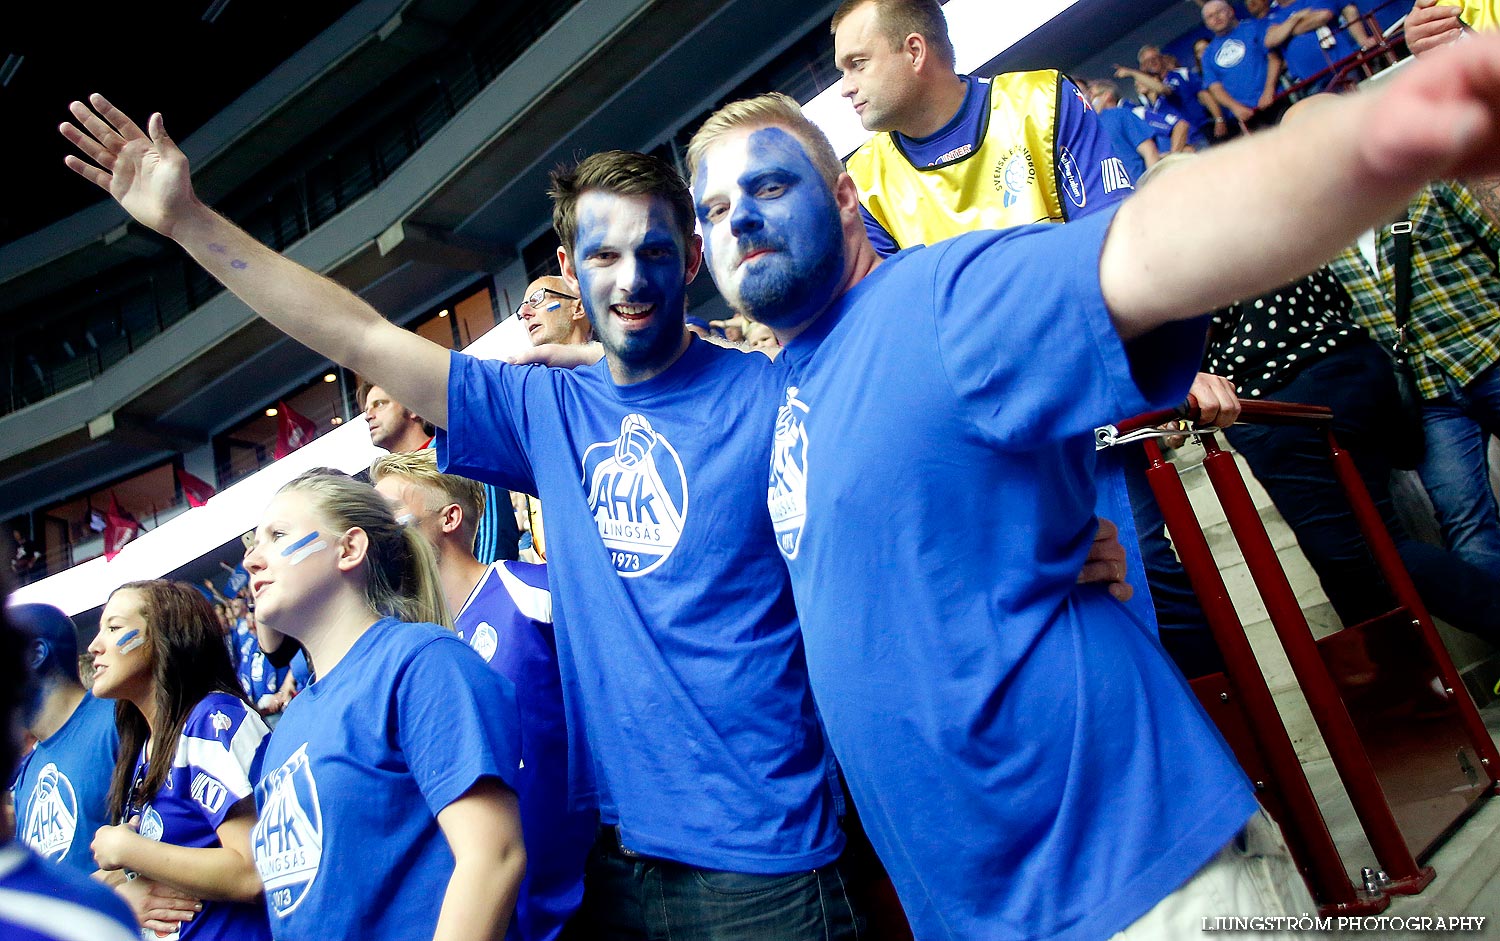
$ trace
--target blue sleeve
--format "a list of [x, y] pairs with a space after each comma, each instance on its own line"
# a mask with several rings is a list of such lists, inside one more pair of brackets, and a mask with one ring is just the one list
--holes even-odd
[[[1259, 21], [1259, 33], [1263, 46], [1266, 34], [1271, 26], [1281, 24], [1291, 17], [1293, 13], [1303, 8], [1305, 4], [1301, 2], [1291, 2], [1284, 5], [1280, 5], [1272, 9], [1264, 19]], [[1281, 47], [1265, 47], [1271, 51], [1283, 48], [1287, 43], [1283, 43]], [[1287, 37], [1289, 41], [1293, 37]]]
[[899, 251], [901, 247], [897, 245], [893, 237], [869, 212], [861, 202], [860, 209], [867, 234], [872, 245], [878, 254], [882, 256], [889, 256]]
[[1039, 225], [963, 236], [942, 244], [931, 278], [939, 357], [960, 404], [979, 430], [1001, 446], [1028, 448], [1040, 437], [1059, 439], [1090, 432], [1099, 425], [1179, 402], [1185, 397], [1201, 358], [1206, 320], [1164, 327], [1127, 348], [1118, 334], [1102, 296], [1098, 271], [1100, 251], [1114, 213], [1102, 213], [1062, 226]]
[[456, 635], [437, 637], [422, 646], [410, 659], [396, 684], [397, 738], [415, 780], [434, 816], [466, 793], [477, 781], [493, 777], [514, 790], [520, 759], [520, 727], [513, 684], [495, 672]]
[[1184, 74], [1175, 70], [1169, 73], [1165, 81], [1168, 88], [1167, 98], [1180, 107], [1190, 101], [1196, 101], [1198, 93], [1202, 90], [1202, 84], [1190, 73]]
[[1122, 123], [1126, 134], [1126, 138], [1133, 148], [1138, 148], [1142, 143], [1155, 137], [1154, 131], [1143, 119], [1131, 112], [1126, 112]]
[[436, 429], [435, 443], [440, 471], [535, 495], [534, 473], [522, 440], [525, 423], [523, 398], [527, 381], [537, 381], [547, 368], [536, 366], [517, 366], [478, 358], [454, 351], [450, 355], [447, 427]]
[[180, 737], [175, 761], [189, 770], [190, 796], [211, 826], [216, 830], [237, 803], [253, 793], [253, 773], [269, 730], [259, 715], [238, 698], [221, 693], [213, 693], [200, 702], [189, 715]]
[[[1060, 80], [1058, 114], [1055, 136], [1054, 165], [1059, 168], [1059, 199], [1070, 220], [1084, 217], [1117, 204], [1134, 190], [1130, 185], [1119, 185], [1122, 178], [1128, 181], [1128, 173], [1115, 154], [1104, 127], [1072, 81], [1064, 77]], [[1070, 162], [1074, 164], [1081, 179], [1082, 195], [1077, 197], [1068, 182], [1066, 166]], [[1110, 160], [1119, 166], [1105, 166]]]

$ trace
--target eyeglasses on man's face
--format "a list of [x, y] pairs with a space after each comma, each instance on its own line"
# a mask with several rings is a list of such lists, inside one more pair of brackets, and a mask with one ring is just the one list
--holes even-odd
[[523, 306], [535, 311], [540, 311], [545, 301], [547, 293], [560, 297], [572, 300], [579, 299], [575, 296], [570, 295], [547, 288], [540, 288], [524, 299]]

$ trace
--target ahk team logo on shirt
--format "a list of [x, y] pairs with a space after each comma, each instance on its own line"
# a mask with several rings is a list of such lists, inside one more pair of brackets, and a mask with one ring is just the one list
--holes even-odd
[[306, 895], [318, 873], [323, 849], [323, 824], [316, 783], [312, 773], [304, 744], [293, 753], [282, 766], [266, 776], [257, 787], [261, 811], [251, 834], [251, 847], [256, 866], [265, 886], [268, 903], [276, 916], [285, 917], [294, 911]]
[[688, 488], [681, 460], [672, 445], [641, 414], [629, 414], [622, 420], [619, 438], [589, 446], [582, 458], [583, 480], [588, 489], [589, 505], [618, 573], [627, 578], [649, 573], [665, 561], [680, 540], [688, 509]]
[[78, 809], [75, 791], [68, 777], [59, 770], [55, 764], [48, 762], [40, 771], [36, 785], [28, 799], [21, 834], [22, 840], [40, 855], [54, 861], [61, 861], [67, 856], [75, 835], [78, 819]]
[[786, 393], [786, 402], [778, 411], [773, 444], [768, 493], [768, 502], [778, 547], [789, 560], [797, 558], [806, 512], [805, 505], [808, 443], [804, 424], [809, 407], [797, 398], [798, 389], [790, 386]]
[[1229, 69], [1238, 65], [1246, 56], [1246, 45], [1239, 39], [1228, 39], [1223, 42], [1215, 54], [1214, 61], [1217, 66], [1224, 69]]
[[141, 814], [138, 831], [141, 836], [154, 841], [161, 842], [164, 836], [164, 822], [159, 813], [152, 807], [147, 805]]
[[481, 621], [474, 630], [473, 634], [469, 641], [471, 647], [487, 662], [491, 661], [498, 647], [498, 634], [494, 627], [487, 622]]

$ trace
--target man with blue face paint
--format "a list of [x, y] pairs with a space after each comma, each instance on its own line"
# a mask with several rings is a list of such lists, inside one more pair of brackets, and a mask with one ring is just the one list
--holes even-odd
[[[866, 237], [857, 190], [828, 143], [784, 95], [730, 104], [711, 117], [689, 144], [697, 211], [714, 278], [734, 306], [776, 331], [789, 372], [769, 467], [768, 505], [794, 588], [818, 708], [866, 829], [891, 875], [917, 938], [1158, 939], [1198, 931], [1205, 916], [1311, 913], [1313, 903], [1274, 825], [1257, 806], [1249, 781], [1145, 625], [1101, 591], [1071, 578], [1094, 523], [1093, 429], [1103, 416], [1132, 414], [1182, 401], [1201, 357], [1206, 309], [1269, 289], [1318, 266], [1370, 225], [1390, 217], [1432, 173], [1470, 176], [1500, 169], [1500, 39], [1477, 39], [1370, 92], [1328, 104], [1323, 122], [1263, 134], [1210, 152], [1112, 212], [1070, 224], [972, 233], [882, 261]], [[822, 244], [839, 232], [840, 275], [825, 279], [823, 259], [794, 257], [797, 244]], [[1246, 240], [1276, 247], [1226, 271], [1218, 262]], [[870, 522], [896, 518], [927, 538], [879, 539]], [[792, 270], [825, 287], [821, 296], [773, 290]]]
[[785, 375], [770, 359], [692, 340], [684, 327], [685, 290], [702, 262], [688, 187], [670, 166], [643, 154], [598, 154], [554, 176], [554, 219], [565, 286], [582, 300], [605, 360], [571, 371], [486, 361], [448, 351], [385, 320], [357, 296], [262, 246], [196, 200], [182, 155], [153, 114], [149, 135], [101, 97], [72, 108], [88, 134], [68, 124], [64, 133], [109, 172], [77, 164], [143, 223], [175, 239], [254, 309], [293, 337], [378, 384], [439, 427], [436, 444], [443, 470], [541, 497], [546, 504], [554, 622], [570, 735], [570, 786], [577, 806], [598, 806], [603, 823], [588, 874], [580, 935], [589, 938], [840, 939], [855, 937], [857, 920], [837, 861], [843, 848], [829, 752], [811, 698], [789, 581], [775, 546], [759, 471], [771, 458], [769, 434]]

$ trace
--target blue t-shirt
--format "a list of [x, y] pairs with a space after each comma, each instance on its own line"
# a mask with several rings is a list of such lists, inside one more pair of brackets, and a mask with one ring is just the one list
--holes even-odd
[[866, 277], [782, 351], [791, 372], [778, 420], [769, 491], [773, 521], [789, 565], [819, 707], [867, 832], [893, 880], [917, 938], [1099, 939], [1125, 928], [1188, 879], [1241, 829], [1257, 806], [1246, 777], [1148, 626], [1099, 586], [1074, 583], [1096, 531], [1094, 426], [1182, 400], [1201, 356], [1204, 321], [1165, 327], [1125, 347], [1101, 297], [1097, 262], [1110, 213], [1073, 223], [969, 234], [899, 255]]
[[87, 692], [65, 724], [22, 759], [11, 787], [18, 839], [47, 860], [62, 863], [87, 876], [97, 869], [90, 848], [96, 830], [109, 823], [107, 795], [119, 745], [112, 702], [99, 700]]
[[[437, 438], [444, 470], [540, 496], [545, 504], [553, 612], [570, 730], [574, 799], [596, 795], [603, 821], [617, 826], [630, 850], [705, 868], [767, 875], [805, 871], [831, 862], [843, 847], [827, 773], [831, 758], [816, 716], [786, 570], [776, 551], [758, 472], [770, 456], [769, 436], [785, 369], [760, 354], [727, 350], [695, 339], [677, 362], [651, 380], [617, 387], [604, 362], [574, 370], [509, 365], [453, 353], [449, 381], [449, 428]], [[584, 765], [582, 735], [592, 756], [593, 781]]]
[[[1154, 139], [1154, 132], [1150, 126], [1125, 105], [1098, 112], [1099, 121], [1106, 131], [1115, 153], [1125, 165], [1131, 179], [1138, 180], [1146, 169], [1146, 163], [1137, 148], [1146, 141]], [[1156, 147], [1161, 151], [1159, 142]]]
[[[1187, 123], [1180, 111], [1163, 96], [1159, 96], [1153, 101], [1148, 101], [1132, 109], [1132, 113], [1146, 124], [1152, 133], [1160, 152], [1164, 154], [1172, 150], [1172, 134], [1178, 124]], [[1190, 145], [1199, 148], [1207, 147], [1206, 141], [1201, 133], [1189, 123], [1189, 128], [1187, 140]]]
[[[1334, 16], [1326, 28], [1292, 36], [1281, 49], [1288, 73], [1297, 81], [1308, 78], [1328, 68], [1331, 64], [1358, 52], [1359, 48], [1347, 31], [1339, 29], [1340, 12], [1348, 0], [1290, 0], [1286, 4], [1272, 9], [1268, 16], [1271, 23], [1282, 23], [1300, 10], [1309, 9], [1330, 11]], [[1325, 35], [1329, 45], [1323, 46]]]
[[1197, 97], [1204, 87], [1198, 76], [1186, 68], [1176, 68], [1168, 71], [1161, 79], [1168, 89], [1167, 96], [1169, 102], [1196, 130], [1200, 130], [1213, 119], [1211, 115]]
[[[1085, 194], [1098, 194], [1097, 198], [1085, 197], [1083, 207], [1069, 218], [1080, 218], [1115, 205], [1134, 190], [1127, 186], [1106, 185], [1104, 177], [1106, 161], [1115, 155], [1107, 136], [1095, 119], [1095, 114], [1073, 82], [1063, 77], [1059, 91], [1054, 144], [1054, 165], [1061, 165], [1060, 151], [1066, 149], [1081, 169]], [[963, 76], [968, 88], [961, 108], [944, 127], [926, 138], [910, 138], [898, 133], [894, 134], [899, 146], [914, 166], [923, 167], [935, 165], [965, 146], [976, 150], [989, 124], [991, 84], [975, 76]], [[861, 204], [866, 230], [873, 246], [881, 255], [890, 255], [900, 249], [895, 240]]]
[[[250, 796], [260, 754], [270, 730], [260, 716], [237, 697], [218, 692], [209, 694], [192, 709], [177, 742], [172, 768], [159, 791], [141, 804], [128, 804], [124, 818], [139, 816], [139, 833], [146, 838], [178, 846], [204, 848], [222, 846], [216, 830], [240, 801]], [[271, 937], [263, 905], [203, 899], [201, 913], [181, 925], [177, 933], [164, 936], [164, 940], [203, 938], [219, 941], [260, 941]], [[146, 774], [145, 750], [136, 758], [135, 781]]]
[[334, 668], [322, 674], [287, 707], [266, 751], [256, 795], [259, 816], [251, 836], [252, 851], [266, 890], [266, 902], [277, 941], [337, 938], [383, 941], [432, 937], [455, 860], [435, 816], [483, 779], [493, 778], [513, 788], [520, 758], [514, 693], [509, 683], [494, 673], [454, 634], [432, 624], [409, 624], [386, 618], [369, 627]]
[[570, 810], [568, 790], [568, 736], [552, 620], [552, 606], [545, 565], [510, 561], [492, 564], [453, 619], [458, 633], [494, 670], [514, 684], [520, 723], [521, 766], [515, 778], [527, 855], [526, 872], [508, 935], [513, 941], [549, 941], [557, 937], [582, 900], [585, 861], [596, 836], [599, 815], [593, 810]]
[[8, 941], [75, 941], [84, 937], [92, 941], [139, 941], [141, 933], [126, 903], [107, 887], [66, 867], [50, 865], [18, 843], [0, 845], [0, 937]]
[[1268, 52], [1265, 42], [1265, 34], [1272, 24], [1268, 18], [1242, 20], [1228, 35], [1215, 37], [1203, 53], [1203, 83], [1206, 87], [1220, 82], [1232, 98], [1247, 107], [1256, 108], [1265, 88], [1268, 69]]

